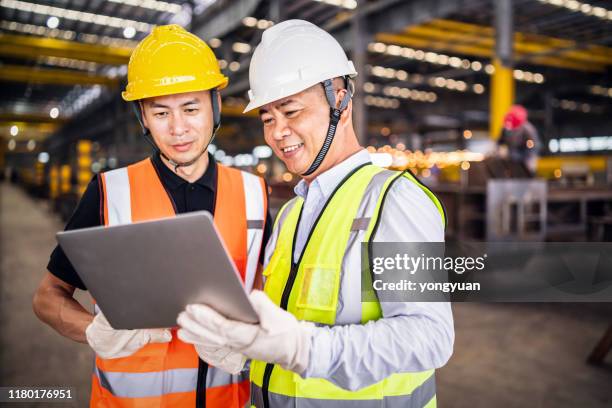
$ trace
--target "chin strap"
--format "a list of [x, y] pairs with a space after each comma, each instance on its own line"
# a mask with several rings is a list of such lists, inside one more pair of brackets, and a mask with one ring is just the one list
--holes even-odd
[[328, 79], [321, 83], [324, 88], [326, 98], [330, 107], [330, 121], [325, 139], [322, 146], [314, 160], [307, 171], [301, 174], [302, 176], [306, 176], [310, 175], [316, 171], [322, 163], [331, 146], [335, 135], [336, 129], [342, 113], [346, 108], [354, 92], [354, 89], [349, 79], [345, 77], [345, 81], [347, 92], [343, 98], [338, 108], [336, 108], [336, 98], [332, 83], [332, 79]]
[[217, 132], [220, 127], [220, 123], [221, 119], [220, 114], [220, 109], [217, 96], [218, 92], [216, 88], [210, 90], [212, 110], [213, 112], [213, 128], [211, 137], [209, 141], [206, 145], [195, 158], [187, 162], [178, 162], [164, 154], [155, 143], [150, 133], [149, 129], [145, 127], [142, 118], [142, 113], [140, 105], [138, 101], [134, 101], [133, 106], [138, 120], [142, 128], [145, 139], [153, 148], [155, 152], [168, 161], [174, 167], [174, 171], [177, 172], [179, 167], [185, 167], [194, 164], [207, 150], [209, 145], [212, 143], [216, 136]]

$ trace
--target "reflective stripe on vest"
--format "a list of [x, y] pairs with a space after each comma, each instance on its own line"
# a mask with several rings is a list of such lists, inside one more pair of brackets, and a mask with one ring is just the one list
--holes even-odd
[[[195, 406], [198, 375], [199, 359], [194, 347], [179, 340], [176, 335], [176, 329], [172, 329], [173, 340], [169, 343], [147, 345], [129, 357], [113, 359], [96, 358], [93, 380], [91, 406], [136, 407], [150, 407]], [[263, 238], [263, 228], [267, 211], [265, 184], [261, 178], [238, 170], [218, 165], [214, 221], [222, 236], [247, 288], [251, 289], [256, 271]], [[107, 226], [174, 216], [176, 212], [171, 198], [164, 188], [150, 158], [129, 166], [101, 174], [104, 204], [104, 221]], [[231, 375], [221, 370], [209, 366], [206, 376], [206, 403], [208, 407], [242, 407], [248, 399], [248, 372]]]
[[[376, 400], [366, 399], [335, 399], [331, 400], [312, 398], [293, 397], [269, 392], [269, 407], [289, 407], [312, 408], [328, 407], [339, 408], [371, 408], [375, 407], [394, 408], [432, 408], [436, 407], [435, 383], [435, 376], [430, 376], [421, 386], [413, 390], [412, 394], [404, 395], [388, 395]], [[262, 395], [261, 388], [251, 382], [252, 407], [263, 407]], [[423, 406], [422, 401], [429, 401]]]
[[[284, 206], [276, 220], [273, 234], [275, 238], [272, 256], [264, 271], [266, 293], [277, 305], [281, 305], [286, 286], [292, 274], [294, 284], [288, 296], [287, 309], [299, 319], [327, 325], [361, 323], [382, 318], [382, 313], [378, 302], [361, 303], [361, 242], [370, 242], [386, 193], [395, 181], [403, 177], [424, 189], [411, 175], [382, 169], [368, 164], [359, 169], [335, 191], [317, 220], [297, 267], [292, 271], [293, 242], [304, 200], [297, 196]], [[305, 379], [278, 366], [274, 366], [269, 377], [268, 396], [270, 407], [295, 406], [299, 399], [299, 406], [319, 407], [336, 406], [342, 401], [350, 401], [352, 406], [435, 406], [435, 383], [434, 370], [414, 373], [396, 373], [377, 383], [356, 391], [345, 390], [324, 379]], [[252, 402], [258, 407], [262, 406], [262, 388], [267, 363], [254, 360], [251, 364]], [[427, 194], [434, 202], [444, 222], [444, 214], [435, 196]]]
[[[95, 367], [94, 372], [98, 379], [99, 383], [113, 395], [118, 397], [129, 398], [133, 398], [156, 397], [165, 394], [189, 392], [195, 392], [197, 385], [198, 368], [193, 368], [177, 369], [167, 370], [163, 372], [146, 372], [142, 373], [120, 372], [104, 372]], [[206, 389], [224, 386], [228, 384], [227, 377], [227, 373], [221, 370], [208, 370], [206, 378]], [[234, 383], [236, 383], [248, 380], [248, 374], [246, 371], [237, 375]]]
[[252, 288], [260, 256], [261, 249], [261, 244], [263, 240], [265, 216], [267, 203], [266, 202], [265, 184], [262, 179], [249, 173], [241, 172], [243, 180], [243, 186], [245, 193], [246, 214], [247, 222], [247, 263], [245, 281], [245, 287]]

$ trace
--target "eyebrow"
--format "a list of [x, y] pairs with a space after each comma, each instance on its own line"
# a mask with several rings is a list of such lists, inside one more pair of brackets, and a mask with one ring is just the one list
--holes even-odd
[[[201, 102], [200, 101], [198, 98], [195, 98], [193, 99], [181, 104], [180, 106], [182, 107], [193, 104], [197, 104]], [[153, 108], [170, 108], [169, 106], [162, 104], [157, 103], [155, 102], [151, 102], [150, 106]]]
[[292, 99], [289, 99], [283, 102], [278, 106], [283, 107], [287, 105], [295, 102], [298, 102]]
[[[283, 107], [289, 104], [293, 103], [297, 103], [298, 101], [292, 99], [288, 99], [279, 104], [278, 107]], [[263, 108], [260, 108], [259, 110], [259, 114], [260, 116], [268, 112], [269, 111]]]

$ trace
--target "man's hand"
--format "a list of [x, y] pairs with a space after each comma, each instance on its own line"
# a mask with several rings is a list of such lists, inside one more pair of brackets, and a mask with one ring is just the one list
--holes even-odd
[[87, 342], [100, 358], [110, 359], [130, 356], [149, 343], [164, 343], [172, 341], [172, 336], [169, 329], [149, 329], [127, 330], [116, 330], [112, 328], [103, 314], [99, 313], [95, 317], [90, 325], [86, 328], [86, 334]]
[[307, 367], [309, 359], [310, 345], [314, 323], [298, 321], [293, 315], [278, 307], [262, 291], [253, 291], [250, 296], [251, 303], [259, 317], [260, 323], [255, 325], [227, 319], [208, 306], [202, 305], [188, 305], [185, 311], [180, 314], [177, 321], [181, 328], [178, 333], [179, 338], [189, 343], [204, 345], [208, 348], [226, 348], [250, 358], [280, 365], [284, 368], [301, 374]]
[[[180, 329], [177, 333], [179, 339], [186, 343], [193, 344], [199, 357], [206, 362], [231, 374], [237, 374], [242, 370], [245, 364], [246, 360], [245, 356], [230, 349], [230, 348], [208, 343], [188, 329]], [[188, 317], [183, 318], [179, 317], [179, 321], [183, 322], [185, 326], [193, 328], [194, 321]], [[183, 312], [180, 316], [187, 312]]]

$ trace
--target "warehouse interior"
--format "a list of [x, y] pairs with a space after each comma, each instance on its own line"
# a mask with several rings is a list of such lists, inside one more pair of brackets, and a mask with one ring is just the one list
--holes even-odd
[[[55, 244], [55, 232], [63, 229], [91, 178], [99, 173], [135, 162], [153, 153], [130, 106], [120, 98], [127, 81], [127, 65], [132, 50], [156, 25], [179, 24], [205, 40], [215, 52], [223, 73], [229, 77], [229, 86], [222, 91], [222, 125], [210, 150], [218, 162], [258, 174], [268, 182], [272, 214], [291, 197], [297, 180], [265, 144], [258, 112], [242, 113], [248, 101], [249, 62], [264, 30], [285, 19], [305, 19], [330, 32], [342, 45], [357, 69], [353, 105], [356, 134], [378, 164], [396, 170], [409, 169], [441, 199], [447, 213], [447, 241], [612, 242], [612, 2], [605, 0], [187, 0], [48, 0], [44, 1], [0, 0], [0, 285], [0, 386], [65, 385], [75, 387], [82, 407], [87, 404], [93, 359], [91, 349], [63, 338], [35, 318], [30, 302]], [[542, 407], [610, 407], [612, 401], [612, 324], [612, 303], [457, 303], [453, 305], [456, 332], [455, 351], [449, 363], [437, 372], [438, 402], [443, 407], [535, 406]], [[499, 146], [507, 114], [515, 104], [524, 108], [538, 143], [526, 143], [534, 162], [512, 161]], [[78, 293], [83, 304], [90, 302], [87, 293]]]

